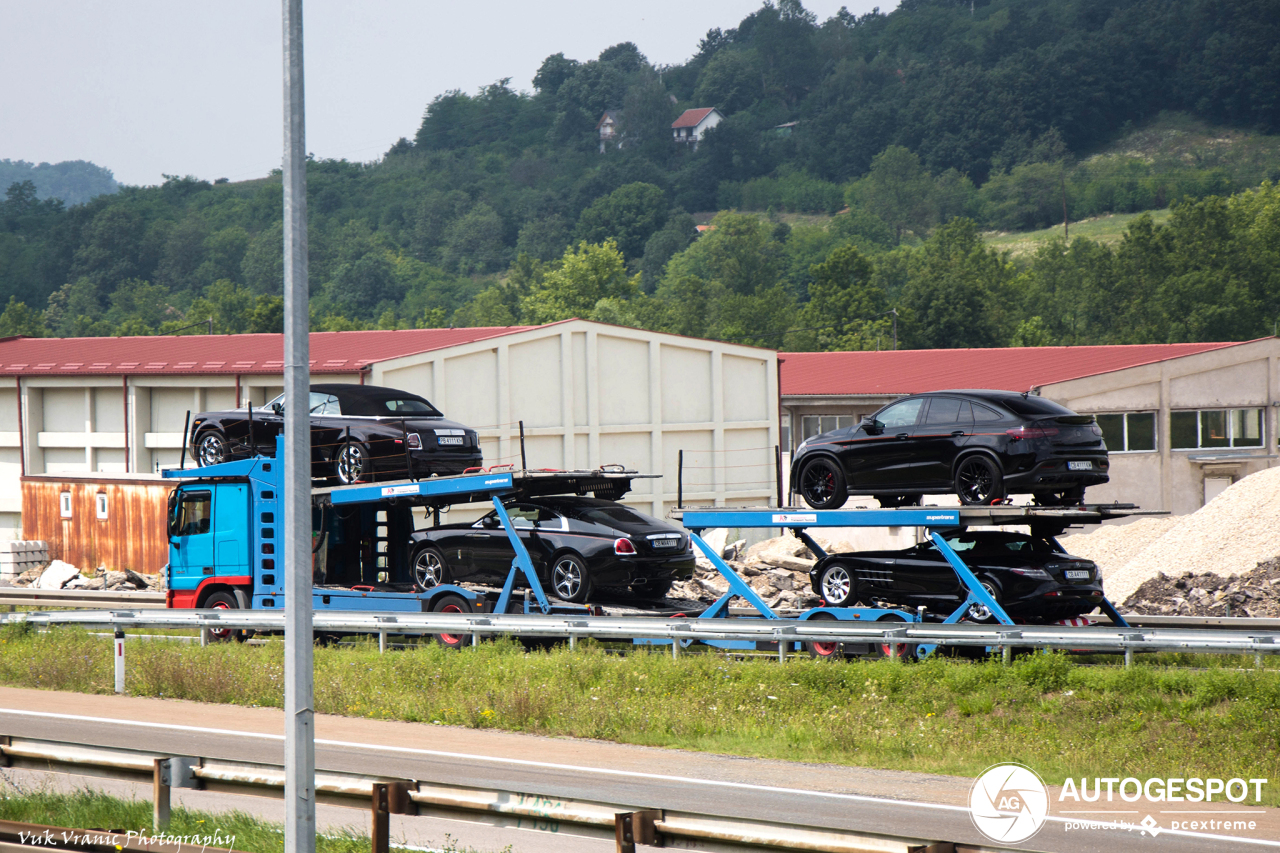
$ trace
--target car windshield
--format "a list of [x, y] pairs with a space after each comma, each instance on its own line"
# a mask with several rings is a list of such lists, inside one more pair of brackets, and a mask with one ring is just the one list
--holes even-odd
[[[958, 553], [970, 552], [974, 554], [990, 556], [1007, 555], [1011, 553], [1026, 554], [1056, 554], [1061, 552], [1051, 539], [1047, 537], [1012, 533], [973, 532], [959, 531], [943, 536], [949, 546]], [[923, 550], [937, 550], [933, 542], [923, 544]]]

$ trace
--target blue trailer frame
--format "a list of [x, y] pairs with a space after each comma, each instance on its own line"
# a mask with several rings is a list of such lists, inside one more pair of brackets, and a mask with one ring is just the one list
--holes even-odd
[[[926, 534], [950, 565], [967, 593], [965, 600], [943, 620], [944, 625], [957, 623], [975, 606], [984, 606], [1001, 625], [1014, 625], [1013, 621], [944, 538], [943, 531], [967, 526], [966, 516], [969, 511], [988, 515], [992, 510], [984, 509], [938, 508], [808, 510], [761, 508], [706, 508], [681, 510], [681, 520], [697, 547], [728, 582], [730, 588], [698, 618], [723, 618], [728, 615], [728, 602], [736, 596], [742, 597], [768, 619], [778, 619], [777, 615], [698, 534], [710, 528], [764, 528], [789, 529], [820, 559], [828, 555], [806, 531], [811, 528], [857, 527], [916, 527], [926, 529]], [[891, 617], [906, 622], [921, 622], [921, 614], [898, 609], [820, 607], [807, 610], [797, 617], [803, 621], [821, 615], [843, 621], [879, 621]], [[1127, 627], [1127, 623], [1108, 599], [1103, 597], [1100, 608], [1116, 625]], [[738, 649], [748, 644], [709, 640], [709, 644]], [[921, 655], [931, 654], [937, 646], [921, 644], [916, 652]], [[1026, 524], [1034, 514], [1013, 517], [1008, 523]], [[976, 523], [991, 524], [993, 519], [983, 518]]]

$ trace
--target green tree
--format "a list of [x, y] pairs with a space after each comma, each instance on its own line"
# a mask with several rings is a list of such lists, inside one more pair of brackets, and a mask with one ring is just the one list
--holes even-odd
[[941, 227], [910, 259], [908, 279], [902, 294], [900, 332], [913, 348], [992, 347], [1004, 345], [1011, 337], [1007, 307], [1015, 269], [1001, 255], [985, 247], [972, 220], [958, 218]]
[[446, 226], [441, 256], [445, 266], [463, 273], [480, 273], [499, 269], [510, 257], [505, 245], [504, 225], [500, 216], [487, 204], [480, 202], [473, 206], [466, 214]]
[[894, 145], [886, 148], [872, 159], [870, 171], [850, 188], [848, 199], [850, 206], [860, 205], [889, 225], [894, 231], [896, 240], [900, 241], [905, 230], [922, 237], [937, 219], [936, 186], [916, 154], [901, 146]]
[[871, 262], [853, 246], [842, 246], [833, 250], [823, 263], [813, 265], [811, 269], [812, 281], [809, 286], [810, 300], [799, 313], [797, 323], [800, 330], [789, 335], [786, 343], [798, 349], [824, 351], [874, 349], [878, 338], [887, 334], [892, 324], [884, 317], [886, 302], [883, 290], [873, 282], [873, 270]]
[[583, 211], [577, 223], [576, 237], [580, 242], [601, 243], [612, 238], [627, 259], [637, 259], [642, 256], [647, 240], [666, 223], [667, 205], [662, 189], [649, 183], [636, 182], [627, 184], [598, 199]]
[[608, 299], [627, 301], [639, 292], [639, 276], [628, 278], [623, 256], [612, 239], [600, 244], [581, 243], [567, 251], [558, 267], [546, 273], [523, 301], [522, 307], [525, 323], [545, 323], [575, 317], [589, 318], [601, 300]]
[[12, 336], [42, 337], [46, 335], [47, 331], [42, 314], [30, 308], [24, 303], [11, 296], [5, 310], [0, 315], [0, 338]]

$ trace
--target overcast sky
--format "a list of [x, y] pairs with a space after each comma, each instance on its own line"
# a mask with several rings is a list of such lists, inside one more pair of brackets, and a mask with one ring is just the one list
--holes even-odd
[[[155, 184], [166, 174], [239, 180], [262, 176], [279, 164], [282, 145], [281, 6], [279, 0], [220, 0], [209, 4], [160, 0], [43, 0], [6, 3], [4, 48], [0, 58], [0, 159], [54, 162], [83, 159], [111, 169], [122, 184]], [[557, 52], [582, 61], [621, 41], [634, 41], [653, 63], [670, 64], [688, 60], [709, 27], [731, 28], [759, 5], [758, 0], [561, 0], [442, 3], [419, 0], [304, 0], [308, 150], [320, 157], [372, 161], [401, 136], [413, 137], [427, 102], [452, 88], [470, 92], [505, 76], [516, 89], [531, 89], [531, 79], [544, 57]], [[823, 20], [845, 5], [855, 14], [896, 7], [896, 0], [807, 0], [806, 6]]]

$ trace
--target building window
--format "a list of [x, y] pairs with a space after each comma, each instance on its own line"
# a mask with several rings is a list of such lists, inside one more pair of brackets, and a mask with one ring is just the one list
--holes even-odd
[[1109, 452], [1132, 452], [1156, 450], [1156, 416], [1154, 412], [1103, 413], [1096, 416], [1097, 422], [1102, 431]]
[[103, 520], [108, 519], [108, 497], [106, 493], [97, 493], [96, 498], [96, 515], [98, 519]]
[[828, 432], [853, 425], [855, 421], [853, 415], [803, 415], [802, 420], [802, 431], [801, 440], [807, 439], [815, 435]]
[[60, 517], [66, 519], [72, 518], [72, 503], [71, 492], [60, 492]]
[[790, 417], [788, 416], [781, 419], [780, 424], [780, 445], [783, 453], [790, 453], [792, 449], [790, 433], [791, 432], [790, 421]]
[[1170, 440], [1172, 449], [1204, 449], [1254, 447], [1263, 447], [1263, 410], [1259, 408], [1171, 411], [1170, 420]]

